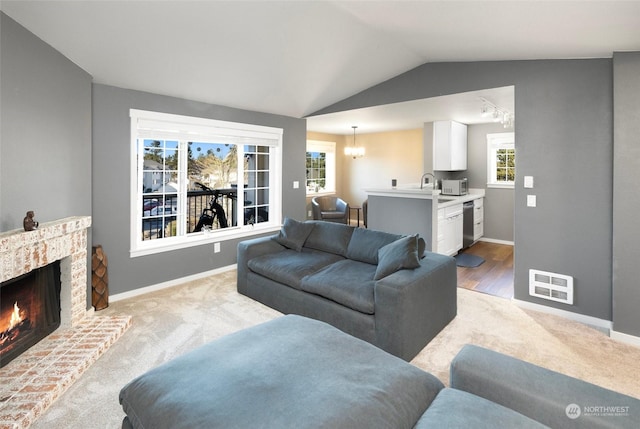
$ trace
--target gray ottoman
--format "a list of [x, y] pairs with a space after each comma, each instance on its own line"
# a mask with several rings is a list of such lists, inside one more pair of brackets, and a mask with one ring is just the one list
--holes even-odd
[[289, 315], [221, 338], [146, 373], [127, 384], [120, 392], [120, 402], [126, 414], [122, 428], [190, 428], [367, 428], [412, 428], [443, 386], [437, 378], [371, 345], [322, 322], [293, 315]]

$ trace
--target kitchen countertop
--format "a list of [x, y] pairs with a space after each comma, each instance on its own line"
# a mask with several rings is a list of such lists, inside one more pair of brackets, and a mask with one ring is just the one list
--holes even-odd
[[481, 198], [484, 198], [485, 194], [485, 189], [469, 189], [469, 193], [465, 195], [461, 196], [446, 196], [440, 195], [438, 199], [441, 200], [445, 199], [449, 201], [439, 202], [438, 204], [438, 208], [444, 208]]
[[422, 189], [417, 185], [401, 185], [396, 188], [383, 188], [365, 189], [368, 195], [402, 198], [423, 199], [436, 200], [438, 208], [444, 208], [485, 197], [485, 189], [469, 189], [468, 195], [458, 196], [441, 195], [441, 190], [433, 190], [431, 186], [426, 186]]

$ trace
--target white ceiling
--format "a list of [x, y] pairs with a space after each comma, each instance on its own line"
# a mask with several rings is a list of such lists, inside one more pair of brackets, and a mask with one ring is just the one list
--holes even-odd
[[[0, 7], [4, 12], [91, 74], [95, 82], [238, 108], [297, 117], [303, 117], [426, 62], [611, 57], [614, 51], [640, 51], [640, 1], [400, 1], [217, 1], [211, 0], [101, 1], [97, 0], [45, 1], [1, 0]], [[432, 100], [430, 106], [449, 106]], [[351, 120], [343, 134], [350, 134]], [[308, 128], [313, 129], [314, 120], [310, 118]]]
[[503, 87], [410, 101], [358, 109], [315, 116], [307, 119], [307, 130], [335, 134], [353, 134], [352, 126], [357, 126], [357, 134], [373, 133], [394, 130], [403, 130], [423, 128], [425, 122], [431, 122], [439, 120], [454, 120], [468, 125], [493, 122], [492, 117], [481, 116], [481, 108], [485, 100], [501, 110], [514, 114], [514, 86]]

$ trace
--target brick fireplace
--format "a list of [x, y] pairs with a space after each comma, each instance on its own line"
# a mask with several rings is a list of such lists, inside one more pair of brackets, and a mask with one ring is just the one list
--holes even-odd
[[10, 428], [17, 429], [26, 428], [54, 402], [64, 391], [128, 329], [131, 323], [131, 316], [100, 316], [91, 309], [87, 310], [88, 269], [87, 264], [88, 256], [87, 231], [91, 224], [91, 218], [87, 216], [78, 216], [40, 224], [39, 228], [33, 231], [16, 230], [0, 233], [0, 283], [16, 278], [59, 260], [60, 280], [60, 327], [35, 345], [0, 369], [0, 377], [3, 381], [0, 387], [0, 429]]
[[74, 327], [87, 315], [87, 230], [91, 224], [91, 217], [71, 217], [41, 224], [38, 229], [32, 231], [14, 230], [0, 234], [0, 283], [20, 276], [59, 260], [61, 273], [61, 327]]

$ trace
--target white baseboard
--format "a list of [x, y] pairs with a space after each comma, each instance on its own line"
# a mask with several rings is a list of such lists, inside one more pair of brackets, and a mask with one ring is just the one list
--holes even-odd
[[109, 302], [114, 302], [142, 295], [148, 293], [164, 289], [182, 284], [187, 282], [196, 280], [217, 274], [223, 273], [237, 268], [237, 264], [231, 265], [208, 271], [176, 279], [153, 285], [113, 295], [109, 297]]
[[512, 241], [501, 240], [483, 237], [482, 237], [477, 241], [482, 241], [491, 243], [508, 245], [514, 246], [514, 242]]
[[520, 307], [532, 310], [559, 316], [571, 320], [588, 325], [604, 332], [609, 336], [613, 326], [612, 322], [607, 320], [555, 308], [520, 300], [514, 298], [512, 301], [513, 302]]
[[619, 341], [625, 343], [638, 347], [640, 347], [640, 337], [635, 336], [612, 330], [610, 332], [610, 336], [611, 338]]

